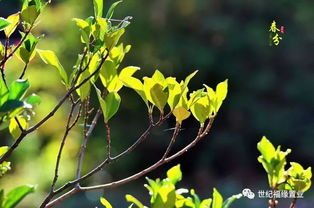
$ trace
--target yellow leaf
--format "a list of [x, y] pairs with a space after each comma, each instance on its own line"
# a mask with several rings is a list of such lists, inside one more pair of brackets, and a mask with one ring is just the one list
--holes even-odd
[[176, 117], [176, 121], [180, 123], [181, 124], [183, 120], [187, 119], [190, 115], [191, 113], [189, 111], [182, 107], [178, 107], [173, 110], [173, 115]]
[[[21, 135], [21, 131], [19, 126], [15, 119], [16, 118], [12, 118], [10, 121], [9, 127], [9, 131], [13, 137], [15, 139], [16, 139]], [[21, 117], [17, 118], [17, 119], [21, 125], [23, 129], [26, 129], [28, 126], [26, 119], [25, 119]]]
[[12, 23], [4, 29], [5, 34], [8, 39], [15, 30], [19, 23], [20, 19], [20, 14], [18, 13], [14, 13], [16, 14], [13, 14], [9, 16], [8, 16], [7, 20], [8, 20]]
[[226, 98], [228, 89], [228, 80], [226, 80], [220, 83], [216, 86], [216, 92], [217, 98], [220, 100], [218, 101], [222, 101]]
[[105, 198], [101, 197], [100, 200], [100, 201], [102, 204], [103, 205], [107, 208], [112, 208], [112, 206]]

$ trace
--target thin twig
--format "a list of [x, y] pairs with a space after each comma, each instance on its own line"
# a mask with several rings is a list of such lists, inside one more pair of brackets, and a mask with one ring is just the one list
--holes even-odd
[[179, 122], [177, 122], [173, 133], [172, 137], [168, 146], [162, 158], [163, 159], [165, 159], [167, 157], [170, 152], [172, 148], [179, 133], [181, 126]]
[[84, 136], [84, 139], [80, 149], [77, 169], [76, 172], [76, 178], [77, 182], [76, 183], [79, 187], [79, 181], [77, 180], [81, 178], [81, 172], [84, 155], [85, 151], [86, 151], [87, 143], [88, 140], [92, 134], [93, 131], [96, 125], [99, 118], [102, 113], [101, 109], [98, 109], [98, 110], [95, 115], [92, 121], [92, 123], [88, 130]]
[[[213, 122], [213, 119], [210, 119], [205, 131], [202, 133], [197, 135], [195, 139], [190, 143], [179, 151], [171, 156], [163, 159], [161, 159], [154, 164], [147, 168], [133, 175], [123, 179], [116, 181], [104, 184], [93, 186], [83, 187], [79, 187], [79, 189], [75, 190], [75, 193], [82, 191], [89, 191], [93, 190], [111, 188], [128, 183], [137, 179], [141, 177], [154, 170], [162, 165], [167, 163], [179, 157], [185, 153], [197, 144], [201, 139], [207, 135]], [[63, 201], [73, 195], [73, 188], [72, 190], [64, 194], [47, 204], [46, 208], [49, 208]], [[200, 133], [202, 130], [202, 126], [199, 131]], [[66, 188], [61, 187], [62, 191]], [[103, 162], [108, 161], [108, 157], [107, 159]], [[69, 186], [65, 187], [68, 188]]]
[[109, 122], [105, 123], [106, 133], [106, 139], [107, 143], [106, 146], [107, 154], [107, 158], [109, 158], [110, 160], [111, 156], [111, 136], [110, 127], [108, 123]]
[[291, 203], [289, 208], [296, 208], [297, 198], [294, 198], [292, 202]]
[[28, 64], [27, 62], [24, 66], [23, 70], [20, 76], [19, 75], [19, 79], [22, 79], [24, 77], [26, 70], [28, 66]]
[[17, 117], [14, 117], [15, 121], [16, 121], [21, 132], [24, 132], [25, 131]]
[[56, 185], [59, 175], [59, 168], [61, 160], [63, 149], [65, 145], [66, 141], [67, 138], [70, 131], [74, 126], [70, 125], [71, 121], [74, 112], [75, 106], [76, 108], [77, 103], [75, 103], [71, 105], [71, 107], [66, 124], [66, 126], [64, 134], [60, 144], [59, 150], [57, 156], [54, 174], [54, 177], [51, 185], [49, 194], [47, 196], [43, 202], [42, 201], [41, 207], [44, 207], [51, 199], [53, 197], [55, 185]]

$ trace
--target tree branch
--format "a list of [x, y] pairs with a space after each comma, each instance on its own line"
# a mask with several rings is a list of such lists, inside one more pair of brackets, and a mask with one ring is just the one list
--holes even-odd
[[111, 159], [111, 135], [110, 128], [108, 123], [105, 123], [106, 133], [106, 142], [107, 140], [106, 146], [107, 154], [107, 158]]
[[[62, 154], [65, 143], [67, 138], [70, 131], [70, 130], [75, 126], [70, 124], [74, 111], [75, 108], [78, 102], [71, 104], [71, 109], [68, 117], [66, 125], [65, 132], [61, 141], [56, 161], [55, 169], [54, 173], [54, 177], [52, 182], [49, 194], [47, 196], [43, 202], [42, 201], [41, 207], [43, 207], [50, 201], [53, 196], [55, 186], [59, 176], [58, 174], [59, 172], [59, 168]], [[77, 118], [75, 120], [74, 123], [76, 123], [75, 121], [78, 120], [79, 114], [80, 116], [81, 104], [80, 107]]]
[[19, 75], [19, 79], [23, 79], [24, 76], [26, 72], [27, 66], [28, 68], [28, 64], [27, 62], [24, 66], [23, 70], [20, 76]]
[[170, 152], [172, 148], [179, 133], [181, 126], [179, 122], [177, 122], [173, 133], [172, 137], [168, 146], [162, 158], [163, 159], [165, 159]]
[[[80, 176], [83, 160], [85, 151], [87, 146], [87, 142], [91, 136], [94, 129], [100, 116], [102, 113], [101, 109], [98, 109], [95, 116], [94, 117], [91, 125], [88, 130], [84, 136], [84, 140], [81, 146], [81, 148], [79, 154], [78, 164], [76, 172], [76, 178], [77, 180], [82, 176]], [[79, 185], [79, 181], [75, 182]]]
[[[49, 208], [63, 201], [71, 196], [75, 193], [82, 191], [88, 191], [100, 189], [104, 189], [111, 188], [128, 183], [137, 179], [141, 177], [154, 170], [162, 165], [167, 163], [179, 157], [185, 153], [197, 144], [201, 139], [207, 135], [212, 125], [214, 118], [211, 118], [205, 130], [203, 131], [202, 127], [200, 127], [199, 132], [203, 132], [197, 135], [195, 139], [186, 146], [176, 153], [169, 157], [163, 158], [158, 161], [154, 164], [147, 168], [133, 175], [123, 179], [116, 181], [104, 184], [93, 186], [84, 187], [80, 187], [76, 189], [73, 189], [57, 198], [49, 203], [47, 205], [45, 208]], [[108, 157], [107, 159], [103, 162], [108, 161]]]
[[62, 97], [58, 103], [45, 117], [32, 127], [31, 127], [23, 132], [22, 133], [19, 137], [14, 143], [8, 150], [0, 159], [0, 163], [1, 163], [6, 160], [19, 145], [21, 141], [25, 138], [26, 135], [34, 131], [38, 128], [54, 115], [57, 111], [67, 99], [73, 92], [84, 84], [92, 78], [100, 69], [104, 62], [107, 58], [109, 56], [109, 52], [107, 49], [107, 54], [103, 57], [100, 64], [96, 70], [82, 81], [82, 82], [77, 85], [75, 85], [69, 89], [67, 93]]

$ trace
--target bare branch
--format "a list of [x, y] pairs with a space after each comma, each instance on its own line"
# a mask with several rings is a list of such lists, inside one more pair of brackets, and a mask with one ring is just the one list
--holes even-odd
[[24, 76], [26, 72], [28, 65], [28, 64], [27, 62], [24, 66], [24, 67], [20, 76], [19, 75], [19, 79], [23, 79]]
[[[53, 196], [55, 186], [59, 176], [59, 168], [62, 154], [65, 143], [67, 138], [70, 131], [74, 126], [75, 125], [70, 125], [71, 121], [74, 112], [75, 106], [76, 108], [77, 103], [73, 103], [75, 104], [72, 104], [67, 121], [66, 125], [65, 132], [61, 141], [56, 161], [54, 176], [53, 180], [51, 185], [50, 192], [42, 203], [41, 207], [43, 207], [50, 201]], [[78, 112], [78, 116], [80, 113], [81, 112]], [[80, 107], [81, 109], [81, 104]]]
[[181, 127], [180, 123], [177, 122], [173, 133], [172, 137], [168, 146], [162, 158], [163, 159], [165, 159], [171, 150], [179, 133]]
[[111, 156], [111, 135], [110, 128], [108, 123], [105, 123], [106, 133], [106, 138], [107, 142], [106, 146], [107, 152], [107, 158], [109, 158], [110, 160]]
[[[185, 153], [197, 144], [201, 139], [207, 135], [212, 125], [214, 118], [211, 118], [204, 132], [202, 127], [200, 127], [199, 132], [203, 132], [197, 135], [195, 139], [186, 146], [176, 153], [169, 157], [163, 158], [158, 161], [154, 164], [147, 168], [133, 175], [123, 179], [116, 181], [104, 184], [93, 186], [83, 187], [79, 187], [79, 188], [75, 190], [75, 193], [82, 191], [88, 191], [100, 189], [104, 189], [111, 188], [128, 183], [137, 179], [143, 176], [161, 166], [179, 157]], [[63, 201], [73, 195], [73, 188], [72, 190], [66, 193], [54, 200], [47, 204], [46, 208], [52, 207], [57, 204]], [[66, 185], [57, 190], [55, 193], [59, 193], [72, 185]], [[84, 175], [80, 180], [84, 180], [86, 178], [90, 176], [91, 175], [85, 175], [84, 179]], [[109, 163], [108, 157], [100, 166], [104, 163]], [[102, 168], [101, 166], [99, 170]], [[74, 182], [69, 182], [72, 183]]]
[[80, 177], [82, 165], [85, 151], [87, 146], [87, 142], [90, 137], [91, 136], [93, 131], [102, 112], [99, 108], [94, 117], [91, 125], [88, 130], [84, 136], [84, 140], [81, 146], [81, 148], [79, 154], [78, 164], [76, 172], [76, 177], [77, 181], [76, 184], [79, 185], [79, 181], [78, 180], [81, 176]]
[[292, 202], [291, 203], [289, 208], [296, 208], [297, 198], [294, 198]]

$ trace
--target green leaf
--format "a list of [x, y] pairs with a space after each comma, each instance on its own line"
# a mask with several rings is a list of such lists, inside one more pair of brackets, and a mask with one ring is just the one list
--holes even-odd
[[103, 203], [101, 204], [105, 206], [105, 208], [112, 208], [112, 206], [105, 198], [101, 197], [100, 200], [101, 203]]
[[[7, 171], [11, 170], [11, 165], [10, 167], [11, 163], [9, 162], [4, 161], [4, 163], [3, 161], [0, 165], [0, 177], [4, 175]], [[3, 202], [1, 200], [0, 198], [0, 202]], [[0, 203], [1, 206], [2, 203]]]
[[195, 71], [189, 75], [188, 75], [184, 81], [184, 87], [185, 89], [188, 85], [191, 79], [195, 76], [198, 71], [197, 69], [196, 71]]
[[134, 90], [138, 93], [145, 103], [148, 108], [148, 100], [144, 91], [144, 88], [142, 83], [139, 79], [132, 77], [120, 77], [120, 79], [126, 87], [132, 88]]
[[117, 5], [121, 3], [123, 1], [118, 1], [114, 3], [110, 6], [110, 7], [106, 15], [107, 20], [108, 19], [112, 19], [111, 18], [113, 15], [115, 9]]
[[215, 187], [213, 190], [213, 201], [212, 208], [222, 208], [223, 204], [223, 199], [221, 195], [217, 190]]
[[167, 176], [173, 184], [175, 184], [180, 181], [182, 180], [182, 173], [180, 168], [180, 164], [178, 164], [167, 171]]
[[[18, 124], [15, 119], [16, 118], [11, 118], [10, 120], [9, 131], [13, 138], [16, 139], [21, 135], [21, 131]], [[25, 129], [28, 127], [27, 120], [25, 118], [21, 117], [16, 117], [24, 130]]]
[[140, 68], [135, 66], [129, 66], [124, 68], [123, 68], [120, 73], [119, 75], [119, 79], [122, 79], [127, 78], [133, 76], [133, 75], [136, 71], [140, 70]]
[[110, 50], [115, 46], [116, 46], [121, 36], [124, 34], [125, 30], [126, 29], [122, 28], [117, 30], [116, 31], [107, 33], [104, 38], [104, 41], [106, 46], [108, 50]]
[[226, 98], [228, 90], [228, 79], [220, 83], [216, 86], [216, 92], [217, 98], [221, 101], [222, 101]]
[[89, 23], [87, 21], [77, 18], [72, 18], [72, 21], [74, 21], [78, 27], [82, 28], [80, 29], [86, 29], [84, 28], [89, 27]]
[[1, 158], [3, 154], [4, 155], [7, 151], [9, 148], [8, 146], [1, 146], [0, 149], [0, 156]]
[[152, 79], [156, 82], [160, 84], [161, 84], [164, 88], [167, 84], [166, 80], [164, 76], [159, 70], [155, 70], [154, 75], [153, 73]]
[[20, 13], [16, 13], [14, 14], [13, 14], [7, 17], [7, 20], [11, 22], [11, 24], [4, 29], [5, 34], [8, 39], [14, 31], [15, 31], [17, 26], [18, 26], [20, 19]]
[[22, 10], [21, 14], [22, 20], [31, 25], [35, 22], [40, 13], [40, 12], [41, 11], [37, 10], [36, 5], [33, 5], [29, 6]]
[[18, 187], [12, 190], [7, 194], [3, 203], [2, 208], [12, 208], [16, 207], [21, 200], [26, 196], [29, 194], [34, 192], [35, 190], [35, 186], [29, 185], [24, 185], [19, 187]]
[[96, 90], [99, 102], [101, 106], [102, 111], [104, 116], [104, 122], [106, 123], [116, 114], [118, 110], [120, 105], [121, 99], [118, 93], [114, 92], [111, 92], [106, 95], [105, 99], [102, 98], [100, 90], [94, 85], [94, 86]]
[[224, 202], [222, 208], [229, 208], [234, 201], [239, 199], [242, 198], [243, 195], [241, 194], [236, 194], [238, 195], [234, 195], [230, 197], [226, 200]]
[[[16, 54], [18, 58], [24, 62], [26, 64], [30, 62], [34, 57], [36, 53], [35, 54], [35, 49], [38, 42], [38, 38], [37, 38], [31, 34], [28, 34], [27, 38], [25, 40], [15, 54]], [[25, 34], [22, 34], [22, 36], [25, 36]]]
[[23, 101], [15, 100], [7, 100], [0, 108], [0, 113], [6, 113], [18, 108], [26, 106], [25, 105]]
[[262, 155], [262, 156], [267, 162], [271, 162], [271, 160], [275, 155], [275, 150], [276, 152], [275, 148], [271, 142], [270, 142], [264, 135], [261, 140], [257, 145], [257, 149], [259, 150]]
[[300, 191], [304, 192], [308, 190], [311, 186], [311, 180], [312, 176], [311, 167], [310, 167], [305, 170], [304, 169], [300, 164], [295, 162], [291, 162], [290, 164], [291, 166], [287, 171], [288, 177], [288, 184], [290, 184], [295, 191]]
[[103, 0], [93, 0], [94, 8], [95, 17], [102, 17], [103, 13]]
[[116, 67], [113, 61], [109, 60], [106, 60], [102, 66], [100, 72], [100, 77], [102, 82], [105, 87], [108, 87], [109, 85], [116, 76], [118, 76], [117, 73]]
[[177, 105], [180, 99], [181, 95], [181, 89], [180, 85], [176, 80], [176, 79], [172, 77], [168, 77], [166, 80], [168, 87], [169, 91], [169, 95], [167, 103], [172, 111]]
[[20, 100], [24, 95], [27, 90], [30, 86], [29, 82], [28, 80], [24, 80], [18, 79], [12, 83], [10, 87], [8, 99], [11, 100]]
[[157, 194], [156, 198], [151, 207], [152, 208], [165, 208], [174, 207], [176, 198], [175, 187], [174, 185], [170, 183], [171, 184], [166, 184], [160, 187]]
[[198, 101], [193, 104], [190, 108], [191, 111], [194, 117], [199, 121], [201, 125], [204, 125], [205, 122], [208, 118], [210, 114], [211, 110], [209, 103], [209, 101], [207, 97], [203, 97], [199, 99], [198, 100]]
[[33, 105], [34, 104], [40, 104], [41, 100], [39, 96], [34, 93], [32, 94], [25, 99], [25, 101], [29, 104]]
[[168, 97], [169, 95], [168, 88], [163, 89], [165, 88], [163, 86], [159, 84], [155, 84], [150, 90], [150, 94], [152, 99], [153, 104], [162, 112], [163, 112], [163, 109], [167, 103]]
[[1, 31], [8, 27], [11, 23], [12, 22], [4, 18], [0, 17], [0, 31]]
[[65, 70], [64, 69], [55, 53], [53, 51], [47, 50], [41, 50], [37, 49], [37, 51], [41, 58], [44, 62], [45, 63], [50, 65], [54, 67], [58, 70], [64, 84], [67, 85], [68, 83], [68, 77]]
[[125, 195], [126, 201], [134, 204], [139, 208], [144, 208], [145, 206], [137, 199], [131, 195], [130, 194], [126, 194], [128, 195]]
[[[91, 85], [89, 81], [86, 82], [76, 90], [76, 91], [80, 97], [80, 98], [83, 102], [90, 94], [90, 91]], [[79, 77], [77, 81], [77, 84], [81, 83], [84, 80], [89, 76], [90, 76], [89, 72], [88, 71], [84, 71]]]
[[204, 199], [200, 204], [199, 208], [210, 208], [211, 202], [212, 204], [212, 199], [208, 198], [210, 199]]

